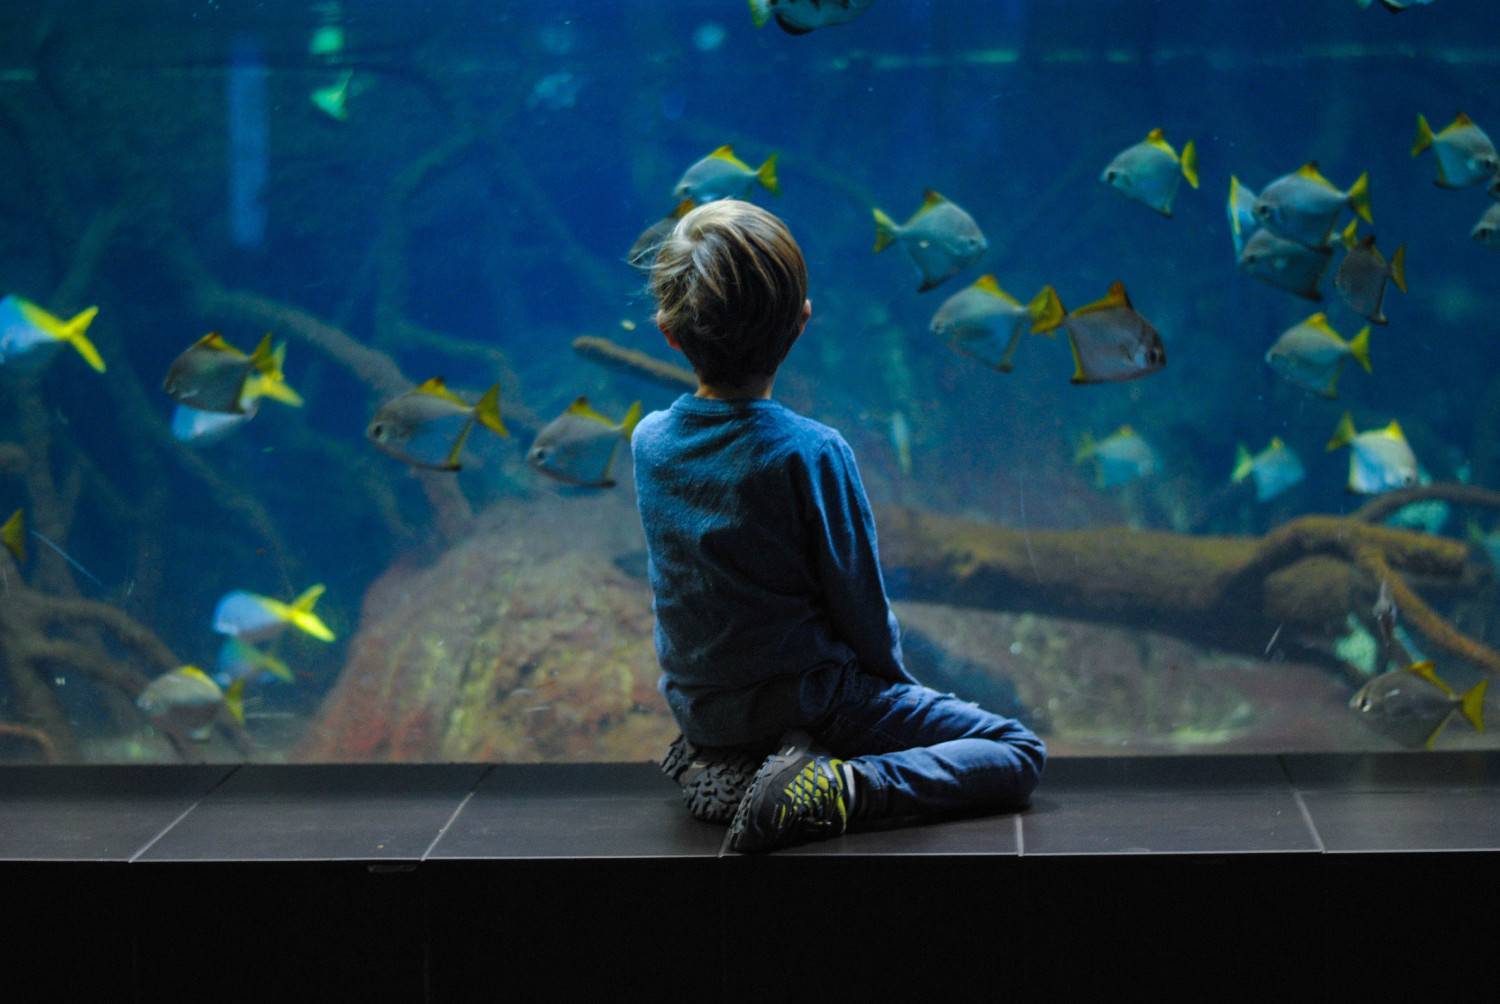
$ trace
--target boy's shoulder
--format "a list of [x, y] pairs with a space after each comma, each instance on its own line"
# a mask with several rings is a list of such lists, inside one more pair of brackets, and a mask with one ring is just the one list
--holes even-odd
[[737, 407], [726, 408], [724, 402], [709, 404], [700, 399], [685, 396], [668, 408], [651, 412], [642, 418], [636, 427], [634, 437], [641, 442], [671, 438], [704, 420], [732, 420], [758, 432], [760, 437], [774, 442], [791, 452], [814, 454], [835, 443], [847, 450], [847, 444], [837, 429], [801, 414], [774, 400], [735, 403]]

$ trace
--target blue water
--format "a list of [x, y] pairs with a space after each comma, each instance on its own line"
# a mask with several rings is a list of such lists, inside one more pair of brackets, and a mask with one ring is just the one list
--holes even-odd
[[[1446, 0], [1397, 16], [1338, 0], [1272, 6], [1227, 2], [878, 2], [859, 21], [799, 37], [753, 26], [743, 2], [261, 4], [248, 11], [210, 2], [156, 4], [148, 15], [82, 3], [0, 14], [0, 125], [11, 138], [0, 153], [0, 258], [7, 288], [66, 314], [97, 302], [104, 377], [62, 357], [42, 377], [57, 477], [84, 456], [116, 493], [84, 491], [62, 547], [110, 588], [78, 578], [78, 591], [130, 611], [188, 661], [212, 660], [211, 610], [222, 593], [243, 588], [288, 600], [314, 581], [329, 585], [319, 608], [340, 642], [298, 648], [303, 679], [264, 700], [307, 716], [339, 673], [367, 585], [400, 556], [431, 558], [441, 545], [419, 483], [362, 439], [380, 396], [303, 341], [289, 345], [287, 378], [309, 401], [300, 411], [269, 402], [243, 431], [186, 459], [165, 437], [172, 407], [159, 382], [174, 357], [209, 329], [250, 350], [262, 330], [209, 315], [153, 243], [162, 226], [179, 233], [217, 282], [301, 309], [386, 352], [412, 381], [438, 375], [473, 396], [499, 378], [483, 351], [503, 351], [525, 408], [543, 422], [583, 393], [606, 415], [666, 405], [673, 392], [580, 360], [569, 343], [587, 333], [668, 358], [640, 277], [622, 259], [640, 231], [672, 209], [671, 189], [686, 166], [724, 143], [753, 166], [776, 151], [782, 194], [750, 196], [786, 219], [808, 256], [815, 317], [777, 384], [782, 399], [845, 432], [874, 498], [1035, 529], [1122, 524], [1195, 533], [1258, 533], [1301, 512], [1347, 512], [1361, 501], [1344, 492], [1347, 455], [1322, 449], [1346, 408], [1362, 431], [1397, 418], [1432, 478], [1500, 485], [1500, 448], [1485, 435], [1495, 407], [1500, 258], [1468, 237], [1489, 201], [1482, 189], [1440, 190], [1433, 155], [1408, 155], [1418, 112], [1440, 129], [1459, 110], [1500, 131], [1500, 8], [1488, 0]], [[1237, 272], [1223, 206], [1231, 172], [1254, 190], [1311, 159], [1341, 188], [1368, 170], [1380, 248], [1406, 244], [1410, 295], [1392, 290], [1372, 343], [1373, 375], [1347, 367], [1333, 403], [1285, 383], [1261, 359], [1277, 334], [1319, 308], [1346, 337], [1362, 326], [1325, 280], [1317, 307]], [[1069, 308], [1100, 298], [1116, 279], [1162, 334], [1169, 360], [1165, 371], [1132, 383], [1074, 388], [1065, 342], [1027, 338], [1007, 376], [960, 357], [926, 331], [941, 300], [988, 271], [1023, 302], [1050, 282]], [[979, 265], [925, 295], [900, 249], [873, 255], [873, 206], [905, 221], [931, 187], [969, 210], [991, 246]], [[1196, 141], [1203, 187], [1180, 192], [1167, 220], [1098, 182], [1109, 159], [1159, 125], [1175, 145]], [[506, 416], [515, 437], [476, 445], [483, 463], [457, 477], [476, 511], [549, 490], [519, 461], [537, 425]], [[1157, 476], [1122, 490], [1097, 488], [1072, 456], [1084, 432], [1100, 438], [1126, 423], [1148, 438], [1162, 459]], [[1302, 455], [1308, 479], [1268, 504], [1227, 481], [1238, 442], [1259, 450], [1276, 434]], [[48, 304], [88, 223], [122, 201], [138, 212], [68, 303]], [[286, 543], [284, 561], [206, 485], [204, 465], [227, 492], [255, 499]], [[82, 733], [111, 729], [96, 694], [81, 687], [59, 693]], [[308, 99], [353, 68], [343, 122]], [[403, 171], [453, 143], [397, 210], [390, 208]], [[451, 341], [445, 350], [379, 323], [386, 308]], [[340, 55], [309, 54], [312, 32], [331, 23], [345, 30]], [[0, 474], [0, 512], [34, 505], [19, 478]], [[912, 472], [903, 472], [889, 429], [897, 412], [911, 428]], [[35, 430], [0, 403], [0, 440], [26, 442]]]

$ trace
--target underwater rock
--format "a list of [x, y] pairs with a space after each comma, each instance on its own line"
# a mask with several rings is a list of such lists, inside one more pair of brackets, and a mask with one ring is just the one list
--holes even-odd
[[293, 758], [300, 761], [615, 761], [659, 759], [678, 731], [657, 691], [649, 587], [615, 566], [614, 560], [643, 546], [632, 496], [623, 493], [561, 496], [550, 492], [495, 508], [464, 538], [426, 568], [407, 561], [392, 568], [369, 589], [347, 664]]

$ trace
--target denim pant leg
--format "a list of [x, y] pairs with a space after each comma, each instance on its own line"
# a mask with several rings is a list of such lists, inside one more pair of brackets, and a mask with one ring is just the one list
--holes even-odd
[[872, 818], [931, 814], [964, 809], [1015, 808], [1024, 804], [1041, 777], [1046, 757], [1044, 742], [1022, 724], [924, 686], [889, 681], [861, 672], [850, 672], [834, 709], [810, 731], [816, 745], [852, 763], [865, 784], [855, 814]]

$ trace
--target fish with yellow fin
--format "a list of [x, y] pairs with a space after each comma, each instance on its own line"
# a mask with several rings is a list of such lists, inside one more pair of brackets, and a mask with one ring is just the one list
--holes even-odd
[[225, 687], [242, 678], [253, 683], [263, 676], [270, 676], [287, 683], [293, 682], [293, 674], [285, 662], [275, 655], [235, 636], [230, 636], [223, 642], [218, 653], [214, 678], [219, 685]]
[[1265, 283], [1311, 301], [1321, 301], [1323, 297], [1318, 287], [1332, 260], [1332, 248], [1325, 246], [1310, 247], [1279, 236], [1266, 227], [1255, 231], [1241, 250], [1238, 263], [1242, 270]]
[[247, 643], [266, 641], [279, 636], [291, 626], [321, 641], [330, 642], [335, 641], [335, 635], [314, 611], [314, 606], [325, 591], [326, 586], [319, 584], [307, 589], [290, 603], [242, 590], [235, 590], [222, 597], [216, 607], [213, 627], [216, 632], [236, 637]]
[[25, 528], [23, 510], [19, 508], [0, 527], [0, 542], [15, 558], [18, 564], [24, 564], [26, 559]]
[[1335, 276], [1334, 284], [1351, 310], [1375, 324], [1389, 323], [1382, 310], [1388, 283], [1393, 282], [1402, 293], [1407, 293], [1405, 274], [1405, 245], [1400, 245], [1389, 262], [1378, 249], [1374, 235], [1357, 236], [1358, 220], [1351, 220], [1341, 236], [1347, 252]]
[[1305, 475], [1305, 470], [1297, 454], [1278, 437], [1273, 437], [1268, 446], [1257, 454], [1252, 455], [1243, 444], [1238, 445], [1235, 466], [1231, 475], [1231, 482], [1238, 484], [1251, 477], [1254, 481], [1257, 501], [1268, 501], [1302, 481]]
[[659, 247], [673, 231], [678, 221], [697, 205], [692, 199], [681, 200], [672, 212], [643, 231], [633, 244], [627, 254], [627, 262], [633, 267], [648, 271], [653, 267]]
[[879, 253], [895, 242], [904, 247], [918, 269], [921, 279], [918, 291], [924, 292], [936, 287], [979, 259], [988, 248], [987, 240], [976, 222], [964, 209], [933, 190], [926, 190], [922, 205], [905, 224], [898, 224], [878, 207], [873, 210], [876, 229], [875, 252]]
[[1471, 232], [1471, 238], [1485, 247], [1495, 250], [1500, 250], [1500, 203], [1489, 206]]
[[366, 430], [366, 436], [377, 449], [398, 460], [419, 468], [452, 472], [460, 470], [462, 449], [474, 425], [478, 423], [501, 437], [510, 435], [501, 420], [499, 411], [498, 384], [489, 388], [476, 404], [471, 405], [447, 388], [441, 378], [434, 377], [380, 406]]
[[1172, 203], [1184, 177], [1195, 190], [1199, 187], [1196, 146], [1192, 139], [1186, 143], [1180, 155], [1166, 140], [1162, 128], [1155, 128], [1141, 141], [1119, 153], [1101, 173], [1100, 180], [1129, 198], [1146, 205], [1167, 218], [1172, 216]]
[[1158, 371], [1166, 365], [1165, 347], [1155, 327], [1133, 307], [1123, 284], [1117, 280], [1101, 300], [1065, 313], [1061, 323], [1067, 333], [1075, 364], [1072, 384], [1087, 384], [1133, 380]]
[[1439, 187], [1455, 189], [1483, 183], [1495, 177], [1500, 170], [1500, 156], [1488, 135], [1465, 113], [1459, 112], [1453, 122], [1439, 132], [1434, 133], [1423, 115], [1419, 115], [1411, 155], [1416, 157], [1429, 148], [1433, 150], [1438, 166], [1435, 182]]
[[174, 360], [163, 381], [163, 390], [177, 402], [199, 410], [239, 415], [244, 414], [249, 403], [266, 396], [294, 406], [301, 406], [303, 402], [299, 394], [286, 384], [281, 365], [285, 348], [273, 349], [270, 333], [265, 334], [252, 354], [247, 354], [230, 344], [219, 333], [210, 333], [197, 341]]
[[776, 172], [777, 153], [772, 152], [758, 168], [753, 168], [738, 158], [730, 145], [724, 145], [697, 161], [687, 169], [674, 187], [673, 194], [678, 201], [690, 200], [697, 204], [728, 198], [744, 199], [758, 183], [773, 194], [779, 194], [779, 183]]
[[1327, 245], [1338, 217], [1347, 207], [1368, 223], [1373, 224], [1370, 199], [1368, 173], [1362, 173], [1349, 190], [1340, 190], [1321, 174], [1316, 162], [1308, 162], [1296, 171], [1274, 180], [1263, 189], [1253, 204], [1253, 211], [1260, 223], [1285, 238], [1310, 246]]
[[188, 665], [158, 676], [140, 692], [135, 703], [155, 727], [179, 743], [188, 740], [200, 743], [208, 741], [214, 725], [225, 712], [240, 726], [244, 725], [243, 698], [246, 683], [244, 679], [237, 680], [225, 691], [197, 666]]
[[1230, 181], [1230, 188], [1226, 206], [1237, 261], [1242, 254], [1247, 241], [1258, 226], [1258, 221], [1252, 209], [1257, 195], [1232, 175]]
[[948, 298], [939, 308], [930, 322], [930, 331], [946, 340], [956, 351], [974, 358], [1002, 372], [1013, 370], [1013, 357], [1024, 331], [1029, 329], [1033, 334], [1051, 334], [1062, 322], [1064, 312], [1053, 286], [1047, 285], [1027, 304], [1022, 304], [999, 287], [994, 276], [987, 274]]
[[1074, 463], [1079, 464], [1092, 460], [1096, 466], [1096, 484], [1103, 489], [1126, 484], [1155, 473], [1159, 465], [1154, 449], [1130, 425], [1123, 425], [1105, 439], [1096, 442], [1091, 434], [1085, 433], [1081, 444], [1075, 453]]
[[629, 442], [642, 413], [641, 401], [633, 402], [622, 420], [616, 422], [593, 410], [586, 397], [580, 396], [559, 416], [540, 430], [527, 455], [527, 461], [534, 469], [566, 484], [581, 487], [609, 488], [617, 484], [612, 476], [613, 462], [621, 444]]
[[1359, 494], [1373, 494], [1414, 485], [1419, 482], [1418, 463], [1400, 425], [1394, 420], [1382, 428], [1357, 433], [1350, 414], [1345, 412], [1326, 448], [1330, 451], [1348, 446], [1351, 452], [1346, 491]]
[[1462, 716], [1479, 733], [1484, 733], [1483, 706], [1488, 680], [1482, 679], [1461, 696], [1437, 676], [1432, 661], [1423, 661], [1378, 675], [1359, 689], [1349, 702], [1350, 708], [1360, 713], [1361, 719], [1380, 732], [1411, 748], [1433, 749], [1437, 739], [1454, 715]]
[[1325, 314], [1320, 311], [1284, 332], [1266, 353], [1265, 360], [1277, 374], [1298, 386], [1332, 399], [1337, 396], [1337, 382], [1345, 361], [1353, 357], [1367, 372], [1372, 372], [1369, 351], [1370, 328], [1366, 325], [1357, 336], [1347, 341], [1330, 325]]
[[63, 345], [69, 345], [97, 372], [105, 372], [106, 365], [85, 333], [99, 311], [97, 307], [90, 307], [67, 320], [60, 319], [32, 302], [12, 294], [0, 299], [0, 364], [31, 371], [41, 369]]

